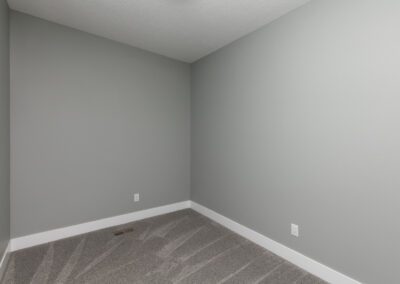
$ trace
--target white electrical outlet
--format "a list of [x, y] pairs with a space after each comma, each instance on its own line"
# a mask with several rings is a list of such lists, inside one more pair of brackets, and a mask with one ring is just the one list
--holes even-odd
[[134, 202], [138, 202], [140, 199], [139, 193], [135, 193], [134, 196]]
[[291, 234], [296, 237], [299, 237], [299, 226], [295, 224], [291, 224]]

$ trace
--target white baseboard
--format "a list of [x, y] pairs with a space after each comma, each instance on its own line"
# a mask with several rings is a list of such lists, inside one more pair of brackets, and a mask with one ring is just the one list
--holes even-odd
[[[117, 216], [94, 221], [39, 233], [12, 239], [7, 249], [7, 252], [14, 251], [58, 240], [90, 232], [106, 228], [124, 224], [184, 209], [190, 208], [235, 232], [283, 258], [290, 262], [332, 284], [361, 284], [361, 283], [331, 268], [308, 257], [269, 238], [224, 216], [210, 209], [192, 201], [185, 201], [164, 206], [144, 210]], [[0, 264], [0, 268], [6, 257], [9, 253], [5, 253]]]
[[3, 275], [5, 271], [7, 264], [9, 256], [10, 250], [10, 242], [9, 242], [6, 248], [6, 249], [3, 254], [0, 261], [0, 283], [2, 279], [4, 275]]
[[165, 214], [184, 209], [190, 208], [190, 200], [177, 203], [148, 209], [117, 216], [107, 218], [89, 222], [71, 226], [38, 233], [26, 236], [15, 238], [10, 241], [11, 245], [11, 251], [15, 251], [34, 246], [70, 237], [106, 228], [120, 225], [160, 215]]
[[191, 208], [201, 214], [207, 217], [240, 235], [248, 239], [270, 251], [316, 276], [332, 284], [361, 284], [361, 283], [331, 268], [308, 257], [273, 240], [257, 232], [234, 221], [214, 211], [192, 201], [191, 202]]

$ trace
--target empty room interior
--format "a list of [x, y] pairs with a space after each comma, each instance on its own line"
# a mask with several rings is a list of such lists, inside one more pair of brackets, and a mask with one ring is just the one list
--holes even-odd
[[245, 284], [249, 283], [300, 284], [400, 284], [400, 226], [396, 216], [400, 217], [400, 0], [24, 0], [0, 0], [0, 284], [7, 284], [148, 283], [161, 284]]

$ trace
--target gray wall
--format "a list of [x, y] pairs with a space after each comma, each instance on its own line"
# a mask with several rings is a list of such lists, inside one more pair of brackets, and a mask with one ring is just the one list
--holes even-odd
[[[317, 0], [310, 3], [266, 27], [199, 61], [193, 66], [192, 85], [192, 133], [192, 199], [308, 256], [366, 283], [399, 283], [399, 278], [400, 230], [397, 219], [400, 214], [400, 32], [400, 0]], [[300, 238], [294, 238], [288, 233], [292, 222], [300, 225]]]
[[[5, 0], [0, 0], [0, 261], [7, 246], [10, 236], [10, 117], [10, 83], [9, 46], [9, 13], [8, 6]], [[1, 270], [0, 272], [0, 279], [1, 277]]]
[[[171, 203], [188, 200], [190, 192], [190, 69], [189, 65], [22, 14], [13, 12], [11, 16], [11, 125], [12, 129], [11, 170], [12, 237], [16, 237]], [[141, 193], [141, 201], [134, 204], [132, 195], [136, 192]]]

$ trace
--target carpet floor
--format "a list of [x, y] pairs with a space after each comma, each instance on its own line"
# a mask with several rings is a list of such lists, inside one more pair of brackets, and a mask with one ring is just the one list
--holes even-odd
[[324, 282], [292, 264], [193, 211], [188, 209], [131, 223], [121, 226], [102, 230], [22, 250], [12, 253], [2, 284], [90, 283], [160, 283], [269, 283], [320, 284]]

